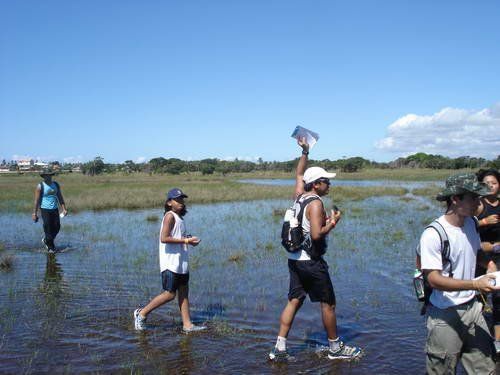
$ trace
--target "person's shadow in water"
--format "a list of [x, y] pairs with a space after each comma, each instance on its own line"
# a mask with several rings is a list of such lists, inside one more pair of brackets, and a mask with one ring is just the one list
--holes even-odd
[[40, 333], [45, 340], [52, 339], [56, 340], [61, 326], [64, 322], [65, 310], [64, 304], [62, 300], [66, 290], [66, 286], [63, 280], [63, 272], [60, 263], [58, 263], [55, 254], [47, 254], [46, 263], [46, 267], [44, 276], [39, 287], [39, 298], [37, 302], [39, 314], [39, 318], [42, 322], [41, 327], [42, 329]]
[[46, 267], [45, 275], [43, 280], [42, 289], [46, 291], [55, 291], [60, 289], [60, 284], [63, 277], [63, 274], [61, 266], [57, 261], [55, 254], [54, 253], [47, 254]]

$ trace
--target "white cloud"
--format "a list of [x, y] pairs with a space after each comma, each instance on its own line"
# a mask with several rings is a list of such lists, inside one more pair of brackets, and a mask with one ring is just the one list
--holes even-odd
[[465, 156], [479, 156], [491, 159], [500, 154], [500, 102], [489, 108], [477, 111], [452, 108], [447, 107], [432, 115], [423, 116], [412, 114], [408, 114], [398, 119], [387, 128], [388, 136], [376, 142], [375, 146], [379, 149], [404, 155], [408, 155], [418, 152], [443, 155], [452, 157]]
[[134, 162], [138, 164], [141, 163], [143, 163], [148, 159], [144, 156], [140, 156], [139, 158], [138, 156]]
[[63, 160], [64, 163], [82, 163], [84, 160], [82, 156], [80, 155], [76, 156], [74, 156], [64, 157]]

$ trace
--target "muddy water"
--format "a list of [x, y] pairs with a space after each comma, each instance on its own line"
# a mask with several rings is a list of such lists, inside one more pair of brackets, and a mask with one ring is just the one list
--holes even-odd
[[6, 253], [15, 255], [13, 270], [0, 273], [0, 372], [14, 373], [23, 372], [159, 372], [191, 374], [199, 373], [292, 374], [298, 373], [379, 374], [424, 373], [425, 323], [419, 315], [411, 284], [414, 244], [422, 227], [441, 211], [431, 202], [394, 198], [377, 198], [354, 203], [342, 208], [347, 214], [331, 235], [326, 257], [336, 292], [339, 333], [345, 341], [363, 347], [365, 354], [360, 361], [333, 363], [314, 354], [317, 346], [327, 344], [318, 306], [307, 301], [297, 316], [288, 341], [290, 351], [298, 361], [275, 366], [267, 361], [267, 354], [275, 342], [279, 316], [286, 302], [288, 275], [285, 252], [279, 245], [280, 216], [273, 216], [273, 211], [287, 207], [288, 201], [267, 201], [193, 206], [186, 217], [187, 231], [202, 238], [201, 244], [192, 250], [190, 257], [190, 298], [193, 321], [209, 326], [207, 332], [189, 336], [181, 334], [181, 321], [175, 302], [164, 306], [148, 316], [149, 329], [145, 332], [135, 332], [132, 318], [133, 310], [161, 291], [157, 244], [161, 215], [159, 210], [135, 211], [88, 212], [66, 217], [62, 222], [62, 231], [56, 242], [62, 252], [50, 257], [41, 250], [42, 225], [31, 223], [29, 215], [2, 214], [0, 218], [0, 237]]

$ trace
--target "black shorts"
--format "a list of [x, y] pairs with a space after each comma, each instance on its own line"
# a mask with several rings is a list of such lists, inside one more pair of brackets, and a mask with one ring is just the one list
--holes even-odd
[[290, 300], [294, 298], [303, 299], [308, 293], [311, 302], [323, 302], [332, 305], [336, 304], [335, 294], [333, 288], [330, 276], [328, 272], [328, 265], [323, 259], [315, 260], [298, 261], [289, 259], [288, 264], [290, 276], [290, 284], [288, 298]]
[[174, 293], [177, 291], [180, 286], [187, 286], [189, 281], [189, 273], [185, 274], [181, 274], [175, 273], [169, 270], [164, 270], [166, 271], [161, 272], [163, 290], [168, 291]]

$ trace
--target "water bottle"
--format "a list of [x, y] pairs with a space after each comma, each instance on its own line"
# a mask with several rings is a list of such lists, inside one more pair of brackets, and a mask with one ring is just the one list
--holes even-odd
[[424, 281], [423, 274], [419, 269], [415, 269], [413, 281], [414, 286], [416, 295], [418, 300], [420, 301], [424, 301], [425, 297], [424, 286]]

